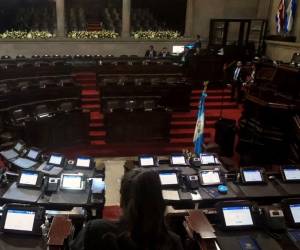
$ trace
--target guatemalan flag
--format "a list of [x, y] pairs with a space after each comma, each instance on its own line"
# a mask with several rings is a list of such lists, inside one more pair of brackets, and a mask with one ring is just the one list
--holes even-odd
[[286, 13], [285, 10], [285, 0], [280, 0], [278, 7], [277, 13], [276, 16], [276, 27], [277, 33], [281, 33], [283, 30], [285, 18]]
[[297, 5], [297, 0], [290, 0], [289, 4], [286, 10], [285, 22], [284, 27], [284, 31], [288, 33], [291, 32], [293, 25], [293, 23], [295, 16]]
[[205, 113], [205, 100], [207, 96], [207, 95], [204, 90], [201, 95], [199, 103], [199, 108], [197, 118], [197, 122], [195, 127], [194, 136], [193, 140], [195, 148], [194, 150], [196, 155], [199, 156], [199, 155], [202, 151], [202, 145], [204, 142], [204, 131]]

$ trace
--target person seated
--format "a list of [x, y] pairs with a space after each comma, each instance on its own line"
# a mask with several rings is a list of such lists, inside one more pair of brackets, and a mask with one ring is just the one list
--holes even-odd
[[157, 56], [157, 52], [154, 50], [154, 46], [152, 45], [150, 45], [149, 48], [150, 49], [146, 51], [145, 56], [147, 58], [152, 59], [156, 57]]
[[158, 57], [163, 58], [169, 57], [170, 55], [170, 54], [167, 49], [166, 47], [163, 47], [158, 56]]
[[89, 250], [93, 249], [110, 250], [138, 250], [142, 249], [165, 250], [183, 250], [180, 238], [174, 233], [168, 230], [166, 225], [164, 216], [165, 208], [158, 172], [152, 171], [147, 171], [140, 169], [133, 169], [124, 175], [121, 182], [120, 195], [120, 205], [123, 211], [123, 215], [119, 221], [115, 222], [99, 219], [89, 221], [76, 238], [70, 245], [70, 250]]

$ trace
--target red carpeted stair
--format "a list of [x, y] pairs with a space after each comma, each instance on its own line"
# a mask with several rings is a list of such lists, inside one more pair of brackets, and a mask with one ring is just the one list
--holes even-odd
[[[100, 94], [96, 84], [96, 73], [84, 72], [75, 75], [76, 80], [80, 82], [82, 86], [82, 106], [86, 111], [90, 113], [89, 135], [90, 141], [89, 145], [81, 145], [63, 150], [69, 155], [85, 154], [98, 157], [113, 156], [133, 156], [146, 153], [160, 155], [166, 155], [175, 152], [179, 152], [183, 149], [193, 149], [193, 138], [195, 125], [197, 117], [199, 99], [201, 94], [201, 90], [195, 88], [192, 92], [190, 105], [192, 109], [188, 112], [173, 112], [171, 121], [170, 142], [160, 143], [149, 143], [143, 144], [139, 143], [123, 144], [106, 144], [105, 139], [105, 131], [103, 121], [103, 116], [100, 105]], [[211, 142], [214, 138], [214, 125], [220, 116], [220, 111], [223, 106], [223, 117], [237, 120], [240, 116], [241, 111], [236, 103], [230, 101], [230, 91], [227, 89], [224, 90], [216, 88], [212, 89], [208, 88], [206, 102], [205, 133], [205, 142]], [[222, 94], [223, 96], [223, 105], [222, 102]]]

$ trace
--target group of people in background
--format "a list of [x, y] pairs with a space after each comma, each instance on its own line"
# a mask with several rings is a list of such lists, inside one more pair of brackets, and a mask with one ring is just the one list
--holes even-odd
[[169, 56], [170, 56], [170, 52], [168, 51], [166, 47], [163, 47], [161, 51], [158, 54], [156, 50], [155, 50], [153, 45], [150, 45], [148, 50], [146, 51], [145, 56], [145, 57], [150, 59], [157, 58], [157, 57], [160, 58], [165, 58]]

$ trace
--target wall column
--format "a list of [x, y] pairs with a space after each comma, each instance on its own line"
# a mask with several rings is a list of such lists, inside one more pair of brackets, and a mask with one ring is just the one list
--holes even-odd
[[56, 9], [57, 27], [57, 37], [64, 37], [65, 35], [65, 0], [56, 0]]
[[[268, 18], [270, 14], [270, 9], [272, 0], [259, 0], [257, 7], [257, 14], [256, 18], [261, 19], [268, 19]], [[275, 17], [274, 18], [275, 20]]]
[[193, 32], [193, 14], [194, 4], [194, 0], [187, 0], [186, 13], [185, 28], [185, 32], [184, 36], [187, 37], [191, 37]]
[[122, 13], [122, 38], [129, 38], [130, 36], [130, 24], [131, 6], [131, 0], [123, 0]]

